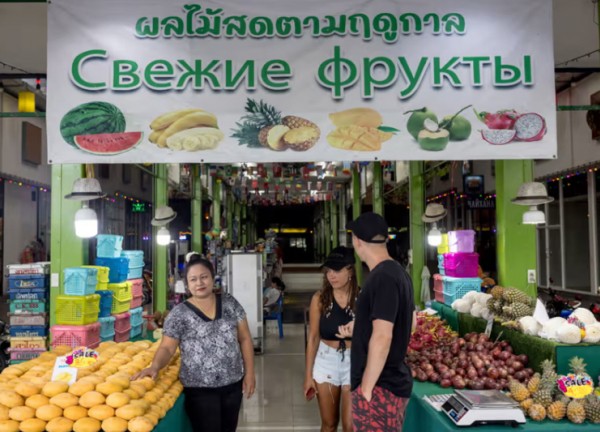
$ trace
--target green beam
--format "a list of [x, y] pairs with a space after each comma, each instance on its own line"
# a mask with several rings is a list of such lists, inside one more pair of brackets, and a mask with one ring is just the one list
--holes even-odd
[[[352, 208], [353, 220], [359, 217], [362, 211], [361, 205], [361, 189], [360, 172], [359, 168], [356, 164], [352, 171], [352, 181], [353, 199]], [[362, 263], [357, 254], [356, 259], [355, 270], [358, 283], [361, 284], [363, 281]]]
[[0, 112], [0, 118], [45, 118], [47, 113], [43, 112]]
[[384, 212], [383, 173], [381, 162], [377, 161], [373, 163], [373, 185], [372, 189], [373, 211], [378, 214], [384, 216]]
[[331, 226], [332, 243], [335, 248], [339, 245], [339, 213], [338, 208], [339, 200], [333, 198], [330, 202]]
[[75, 236], [74, 221], [75, 213], [80, 209], [82, 204], [80, 201], [66, 200], [64, 196], [71, 193], [75, 179], [85, 176], [84, 165], [65, 164], [59, 165], [51, 165], [52, 178], [51, 185], [51, 243], [50, 247], [51, 261], [51, 273], [58, 276], [59, 287], [50, 287], [50, 326], [56, 324], [56, 317], [55, 308], [57, 297], [61, 292], [63, 273], [64, 268], [79, 266], [87, 264], [87, 254], [85, 249], [89, 242]]
[[221, 230], [221, 188], [222, 184], [221, 179], [216, 179], [213, 183], [213, 189], [212, 193], [213, 197], [212, 205], [213, 209], [213, 229]]
[[425, 258], [425, 224], [420, 220], [425, 210], [425, 188], [423, 172], [423, 161], [415, 161], [409, 163], [409, 191], [410, 239], [410, 247], [412, 251], [411, 277], [413, 285], [415, 304], [421, 304], [421, 273], [426, 263]]
[[537, 294], [535, 285], [527, 285], [527, 271], [537, 269], [536, 241], [536, 227], [522, 224], [523, 213], [529, 208], [513, 204], [510, 200], [516, 196], [521, 183], [533, 181], [533, 161], [510, 160], [512, 161], [496, 161], [496, 206], [497, 228], [497, 252], [499, 283], [504, 286], [512, 286], [524, 291], [528, 294], [535, 297]]
[[233, 214], [234, 216], [233, 202], [234, 202], [232, 193], [230, 189], [227, 189], [226, 200], [226, 211], [227, 231], [228, 239], [233, 240]]
[[202, 207], [203, 193], [201, 177], [202, 175], [202, 165], [198, 164], [193, 166], [193, 171], [192, 169], [193, 176], [192, 180], [193, 184], [192, 186], [193, 192], [191, 207], [191, 223], [192, 233], [191, 240], [192, 250], [202, 254], [203, 248], [203, 237], [202, 228], [203, 216]]
[[600, 110], [600, 105], [561, 105], [557, 106], [557, 111], [596, 111]]
[[[155, 311], [167, 311], [167, 296], [168, 292], [167, 285], [168, 271], [167, 267], [169, 246], [160, 246], [155, 243], [153, 246], [153, 298]], [[156, 164], [154, 167], [155, 171], [153, 193], [153, 205], [155, 209], [159, 207], [168, 205], [168, 191], [167, 168], [167, 164]], [[153, 239], [156, 239], [157, 234], [160, 227], [153, 227]]]

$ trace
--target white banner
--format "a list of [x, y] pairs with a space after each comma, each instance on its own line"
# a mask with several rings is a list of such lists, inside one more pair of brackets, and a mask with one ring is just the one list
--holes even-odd
[[283, 162], [319, 161], [515, 159], [555, 158], [557, 145], [552, 22], [552, 2], [547, 0], [410, 0], [303, 0], [266, 0], [189, 3], [176, 0], [54, 0], [48, 4], [48, 138], [50, 163]]

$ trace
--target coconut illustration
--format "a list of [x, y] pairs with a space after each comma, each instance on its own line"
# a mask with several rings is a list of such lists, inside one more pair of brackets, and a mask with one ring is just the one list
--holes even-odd
[[424, 124], [424, 128], [418, 133], [417, 140], [422, 149], [428, 151], [441, 151], [445, 149], [450, 140], [450, 134], [448, 130], [440, 128], [437, 123], [430, 119], [425, 119]]
[[408, 132], [412, 135], [414, 139], [418, 141], [418, 137], [420, 132], [424, 129], [424, 123], [427, 119], [431, 120], [437, 124], [438, 120], [436, 114], [431, 111], [426, 107], [420, 109], [408, 111], [404, 113], [405, 115], [410, 113], [411, 114], [407, 122], [407, 128]]
[[461, 115], [457, 115], [453, 117], [452, 115], [447, 115], [442, 119], [441, 123], [443, 128], [449, 131], [451, 141], [463, 141], [468, 139], [471, 135], [472, 127], [470, 121]]

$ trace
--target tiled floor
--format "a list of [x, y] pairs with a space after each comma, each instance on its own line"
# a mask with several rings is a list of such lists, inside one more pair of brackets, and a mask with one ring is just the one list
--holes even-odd
[[316, 400], [307, 403], [303, 397], [304, 363], [304, 332], [302, 324], [284, 324], [284, 339], [279, 340], [276, 335], [268, 335], [265, 345], [265, 354], [255, 356], [257, 383], [256, 394], [249, 400], [245, 400], [242, 409], [238, 431], [320, 431], [320, 419]]

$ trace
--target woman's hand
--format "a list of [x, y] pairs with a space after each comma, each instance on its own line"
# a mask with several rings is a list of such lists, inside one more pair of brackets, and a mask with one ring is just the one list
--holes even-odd
[[131, 381], [135, 381], [149, 376], [150, 377], [154, 380], [156, 380], [159, 371], [158, 369], [151, 366], [151, 367], [145, 369], [139, 372], [131, 377]]
[[253, 395], [255, 391], [256, 383], [255, 375], [253, 374], [246, 374], [243, 379], [243, 394], [245, 394], [247, 399], [248, 399]]
[[338, 326], [338, 332], [336, 335], [339, 339], [351, 338], [353, 333], [354, 325], [354, 319], [347, 324], [342, 326]]
[[316, 383], [312, 377], [310, 378], [306, 378], [304, 384], [304, 396], [307, 401], [311, 401], [314, 397], [318, 392]]

